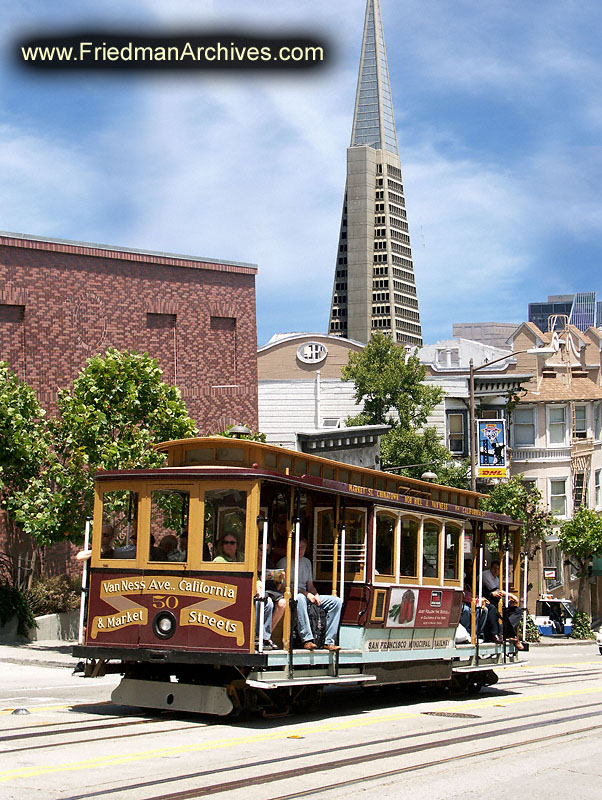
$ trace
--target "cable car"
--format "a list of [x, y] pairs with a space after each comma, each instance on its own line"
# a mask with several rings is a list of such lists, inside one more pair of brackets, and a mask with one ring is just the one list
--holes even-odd
[[[73, 655], [86, 660], [86, 678], [116, 672], [124, 676], [111, 697], [118, 704], [199, 712], [223, 716], [249, 709], [269, 713], [303, 708], [315, 702], [326, 685], [357, 684], [371, 686], [415, 682], [475, 689], [498, 680], [493, 668], [519, 661], [514, 641], [484, 642], [477, 637], [475, 620], [486, 545], [497, 544], [501, 563], [500, 586], [515, 593], [520, 585], [520, 522], [479, 509], [479, 494], [351, 465], [258, 442], [220, 437], [201, 437], [159, 444], [168, 461], [163, 468], [100, 472], [96, 477], [90, 560], [86, 563], [80, 637]], [[315, 587], [321, 598], [335, 597], [340, 615], [332, 648], [308, 648], [296, 638], [295, 596], [299, 596], [305, 541]], [[464, 644], [455, 642], [465, 597], [465, 573], [472, 570], [470, 632]], [[268, 586], [284, 612], [265, 640]]]

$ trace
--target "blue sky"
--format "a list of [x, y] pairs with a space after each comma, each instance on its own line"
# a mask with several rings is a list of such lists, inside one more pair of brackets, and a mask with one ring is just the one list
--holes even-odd
[[[0, 0], [0, 229], [19, 232], [257, 263], [258, 343], [265, 343], [274, 332], [326, 330], [345, 177], [345, 153], [350, 135], [365, 2], [361, 0], [59, 0]], [[602, 11], [600, 0], [381, 0], [424, 338], [426, 343], [450, 336], [452, 322], [525, 320], [528, 302], [573, 291], [602, 290], [598, 277], [602, 251], [602, 51], [599, 45]], [[36, 74], [15, 66], [11, 52], [17, 38], [33, 29], [51, 34], [93, 26], [126, 28], [133, 33], [188, 28], [195, 31], [234, 26], [259, 35], [276, 29], [312, 31], [333, 47], [330, 67], [296, 76], [219, 75]]]

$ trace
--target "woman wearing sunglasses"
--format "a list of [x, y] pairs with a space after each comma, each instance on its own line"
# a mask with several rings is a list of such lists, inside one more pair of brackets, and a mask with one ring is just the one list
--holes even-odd
[[239, 563], [243, 561], [243, 557], [238, 551], [238, 541], [235, 535], [227, 532], [219, 542], [217, 550], [218, 554], [213, 560], [213, 562], [222, 563]]

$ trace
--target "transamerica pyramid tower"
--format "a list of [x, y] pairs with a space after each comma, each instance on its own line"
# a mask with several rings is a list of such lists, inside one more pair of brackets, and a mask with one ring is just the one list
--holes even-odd
[[368, 343], [372, 332], [379, 330], [390, 335], [395, 342], [422, 346], [422, 337], [402, 179], [379, 0], [367, 0], [361, 56], [350, 147], [347, 151], [347, 175], [330, 315], [329, 333]]

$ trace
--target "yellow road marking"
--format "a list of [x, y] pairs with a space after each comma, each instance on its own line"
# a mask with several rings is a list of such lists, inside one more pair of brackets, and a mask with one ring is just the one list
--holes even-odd
[[[308, 726], [260, 734], [256, 734], [235, 738], [229, 738], [192, 745], [168, 748], [162, 747], [136, 753], [92, 758], [74, 762], [44, 766], [26, 767], [0, 772], [0, 782], [6, 782], [18, 778], [86, 770], [121, 764], [143, 761], [211, 750], [224, 749], [261, 742], [275, 741], [297, 735], [305, 737], [310, 734], [340, 731], [356, 727], [365, 727], [383, 723], [419, 718], [422, 712], [395, 713], [367, 718], [325, 723], [314, 727]], [[515, 705], [521, 703], [602, 693], [601, 687], [549, 692], [542, 694], [505, 698], [505, 705]], [[486, 708], [498, 705], [499, 698], [491, 698], [481, 701], [470, 701], [454, 706], [443, 706], [438, 710], [447, 712], [472, 710]]]

